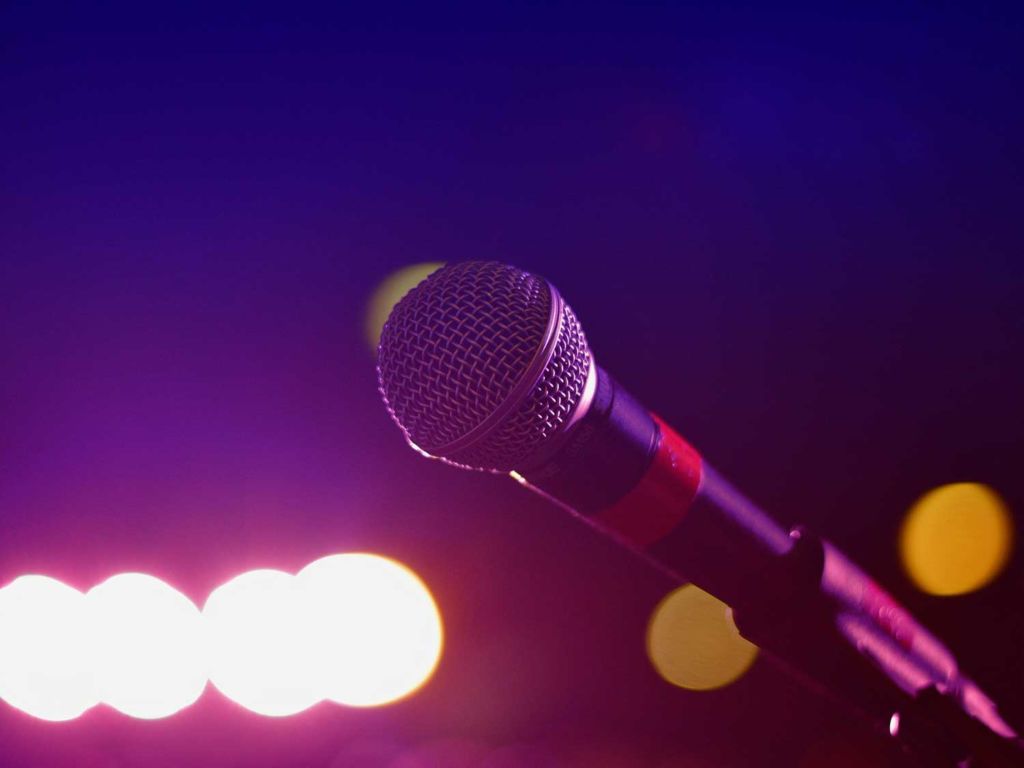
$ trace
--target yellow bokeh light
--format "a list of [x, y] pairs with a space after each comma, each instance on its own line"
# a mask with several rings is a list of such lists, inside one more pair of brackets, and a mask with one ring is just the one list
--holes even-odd
[[444, 265], [443, 262], [431, 262], [411, 265], [395, 271], [380, 283], [372, 295], [367, 308], [365, 323], [365, 337], [372, 350], [376, 350], [382, 329], [392, 309], [405, 294], [429, 275]]
[[654, 611], [648, 627], [647, 638], [648, 656], [660, 676], [674, 685], [692, 690], [712, 690], [732, 683], [744, 674], [755, 661], [758, 647], [741, 637], [732, 619], [731, 610], [726, 604], [691, 583], [677, 589], [664, 598]]
[[1008, 562], [1013, 542], [1013, 523], [1006, 506], [997, 493], [987, 486], [976, 483], [954, 483], [934, 489], [919, 499], [908, 512], [901, 530], [899, 542], [902, 563], [911, 580], [923, 591], [936, 595], [959, 595], [978, 589], [992, 581]]

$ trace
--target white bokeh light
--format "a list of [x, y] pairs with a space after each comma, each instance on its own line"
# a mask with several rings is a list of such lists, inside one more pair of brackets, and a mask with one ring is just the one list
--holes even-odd
[[388, 558], [364, 553], [350, 553], [325, 557], [304, 568], [295, 578], [309, 613], [312, 644], [311, 652], [317, 669], [322, 697], [351, 706], [376, 706], [392, 702], [413, 692], [428, 680], [439, 662], [443, 640], [441, 619], [431, 594], [421, 580], [408, 568]]
[[97, 692], [103, 702], [130, 716], [148, 719], [166, 717], [191, 704], [200, 696], [206, 684], [207, 674], [202, 620], [198, 609], [188, 598], [161, 580], [145, 574], [126, 573], [114, 576], [87, 592], [86, 601], [96, 640], [94, 670]]
[[91, 623], [87, 617], [85, 596], [80, 592], [54, 579], [45, 576], [28, 575], [20, 577], [0, 591], [0, 696], [13, 706], [37, 718], [58, 721], [74, 719], [98, 702], [97, 693], [93, 684]]
[[309, 650], [310, 634], [304, 602], [296, 587], [295, 576], [276, 570], [264, 569], [246, 572], [217, 588], [209, 597], [202, 611], [206, 627], [209, 653], [210, 681], [225, 695], [245, 708], [263, 715], [282, 716], [294, 714], [311, 706], [322, 698], [315, 661]]
[[164, 718], [197, 701], [209, 680], [230, 699], [253, 712], [273, 716], [293, 715], [324, 699], [360, 708], [387, 704], [411, 694], [429, 679], [439, 662], [443, 643], [442, 620], [429, 590], [413, 572], [394, 560], [364, 552], [322, 557], [295, 575], [275, 570], [247, 571], [213, 591], [201, 613], [187, 597], [156, 577], [138, 573], [117, 574], [84, 594], [54, 579], [35, 575], [20, 577], [0, 591], [0, 698], [35, 717], [56, 721], [73, 719], [101, 701], [136, 719]]

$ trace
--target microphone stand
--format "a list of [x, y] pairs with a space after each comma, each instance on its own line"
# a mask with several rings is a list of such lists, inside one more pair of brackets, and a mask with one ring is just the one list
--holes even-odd
[[1012, 728], [1001, 719], [994, 704], [973, 681], [959, 673], [952, 655], [855, 566], [824, 541], [800, 527], [790, 533], [794, 546], [747, 581], [742, 602], [733, 606], [735, 623], [742, 634], [821, 691], [856, 707], [876, 722], [889, 715], [888, 731], [920, 765], [956, 768], [1020, 768], [1024, 763], [1024, 746]]

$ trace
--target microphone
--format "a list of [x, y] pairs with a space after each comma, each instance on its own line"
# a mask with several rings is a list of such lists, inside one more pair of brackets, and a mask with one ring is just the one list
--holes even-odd
[[387, 409], [411, 446], [424, 455], [461, 468], [508, 474], [633, 550], [677, 581], [689, 580], [731, 605], [741, 633], [803, 669], [808, 668], [793, 647], [793, 626], [812, 623], [826, 613], [829, 625], [909, 695], [933, 686], [1005, 738], [1016, 736], [981, 690], [960, 672], [951, 652], [833, 546], [802, 529], [786, 530], [728, 483], [679, 434], [645, 408], [596, 363], [578, 320], [554, 286], [538, 276], [495, 261], [448, 264], [430, 275], [397, 303], [383, 327], [378, 350], [378, 385]]
[[634, 549], [648, 553], [662, 569], [677, 577], [682, 569], [701, 586], [729, 602], [741, 602], [748, 583], [768, 561], [788, 552], [794, 543], [785, 530], [732, 489], [691, 446], [631, 397], [610, 375], [596, 365], [577, 317], [555, 289], [541, 278], [503, 264], [470, 262], [443, 267], [412, 290], [395, 306], [382, 331], [378, 354], [378, 375], [383, 401], [410, 444], [423, 454], [463, 468], [506, 473], [581, 516]]

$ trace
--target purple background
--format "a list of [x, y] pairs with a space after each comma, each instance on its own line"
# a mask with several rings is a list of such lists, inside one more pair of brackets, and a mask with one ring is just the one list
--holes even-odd
[[[387, 273], [410, 262], [486, 258], [504, 260], [551, 278], [578, 312], [599, 361], [784, 523], [804, 522], [840, 544], [946, 638], [975, 676], [1006, 701], [1024, 685], [1021, 557], [996, 584], [962, 599], [929, 598], [916, 593], [897, 568], [896, 534], [903, 511], [929, 487], [962, 479], [988, 483], [1005, 497], [1020, 522], [1024, 373], [1022, 17], [993, 7], [927, 9], [659, 7], [393, 7], [377, 11], [242, 4], [158, 12], [145, 5], [71, 8], [7, 3], [0, 10], [0, 507], [0, 582], [38, 571], [84, 589], [121, 570], [139, 570], [163, 577], [200, 603], [217, 583], [252, 566], [295, 569], [326, 553], [365, 549], [403, 559], [431, 584], [446, 619], [447, 651], [434, 681], [417, 696], [393, 707], [360, 712], [327, 705], [278, 721], [243, 712], [211, 689], [189, 710], [161, 722], [134, 721], [100, 707], [71, 724], [41, 724], [0, 703], [0, 751], [4, 765], [385, 765], [390, 756], [443, 738], [474, 742], [484, 751], [526, 744], [561, 756], [585, 747], [626, 756], [610, 766], [881, 765], [893, 759], [881, 739], [762, 661], [738, 684], [714, 693], [690, 694], [661, 683], [643, 655], [646, 617], [670, 587], [638, 561], [511, 483], [423, 462], [405, 447], [380, 404], [362, 326], [367, 297]], [[488, 766], [545, 765], [542, 756], [504, 750]], [[407, 765], [459, 765], [434, 756]]]

